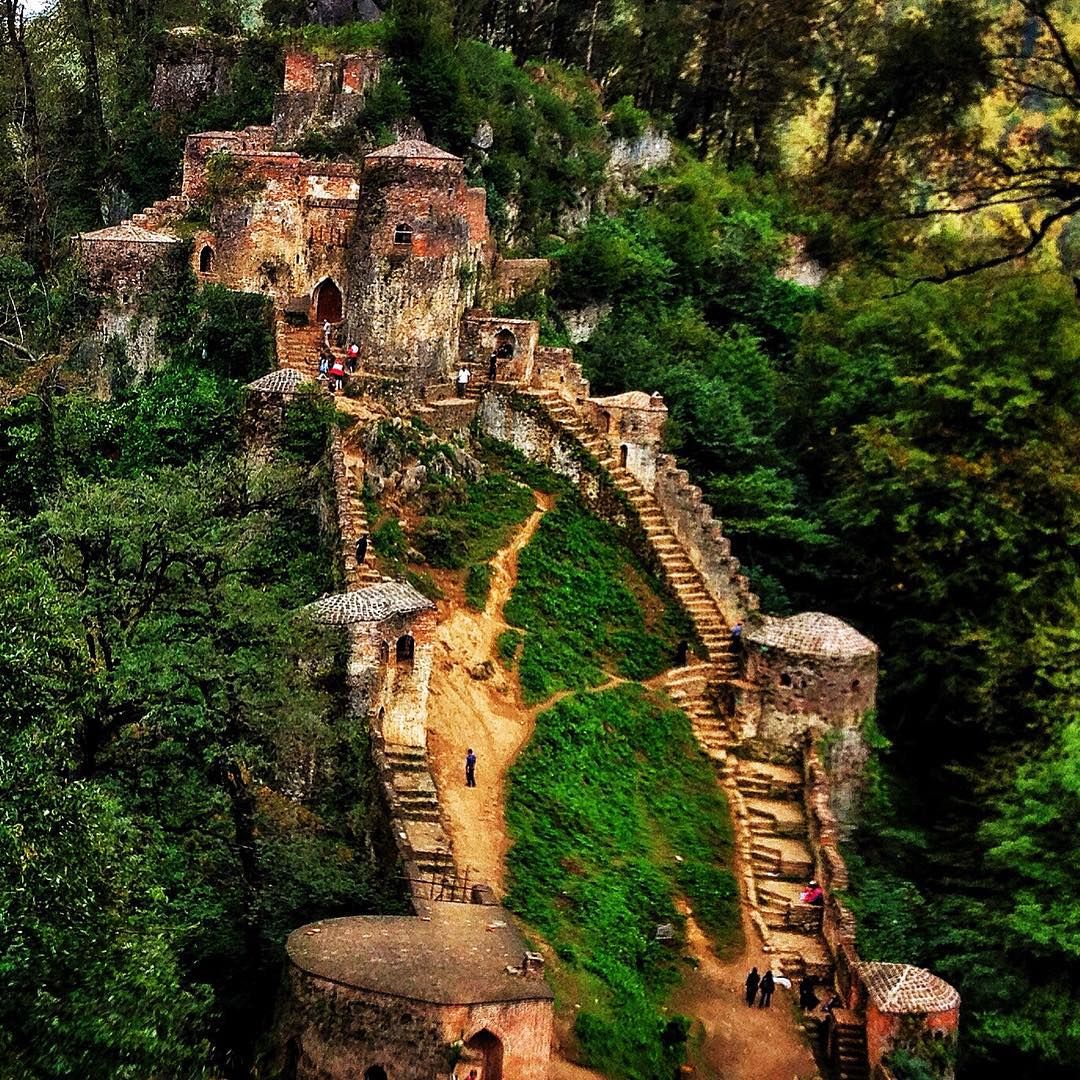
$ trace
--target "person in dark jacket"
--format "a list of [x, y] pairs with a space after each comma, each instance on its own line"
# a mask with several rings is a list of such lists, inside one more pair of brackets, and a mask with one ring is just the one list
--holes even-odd
[[771, 998], [775, 988], [775, 982], [771, 970], [767, 970], [761, 979], [760, 984], [760, 1008], [768, 1008], [771, 1002]]
[[466, 783], [468, 787], [476, 787], [475, 770], [477, 757], [472, 748], [470, 747], [467, 752], [465, 763]]
[[745, 984], [745, 992], [746, 1002], [748, 1006], [753, 1006], [761, 979], [755, 965], [751, 970], [746, 979]]

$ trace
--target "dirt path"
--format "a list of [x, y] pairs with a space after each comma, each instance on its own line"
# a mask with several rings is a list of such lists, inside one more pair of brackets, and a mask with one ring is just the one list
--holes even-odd
[[669, 1003], [674, 1010], [696, 1018], [704, 1027], [704, 1042], [692, 1058], [699, 1076], [727, 1080], [809, 1080], [819, 1075], [814, 1058], [802, 1034], [795, 1005], [797, 989], [786, 990], [778, 987], [768, 1010], [745, 1006], [743, 980], [752, 965], [762, 972], [769, 966], [744, 902], [742, 914], [745, 947], [730, 958], [720, 960], [710, 946], [707, 937], [691, 915], [687, 920], [687, 954], [699, 961], [696, 970], [688, 970]]
[[[492, 559], [492, 589], [483, 613], [456, 606], [441, 613], [428, 708], [428, 754], [459, 867], [469, 866], [472, 880], [489, 883], [501, 898], [505, 890], [504, 860], [509, 844], [504, 818], [505, 778], [511, 764], [532, 735], [537, 713], [555, 703], [564, 693], [533, 708], [523, 706], [517, 682], [497, 661], [496, 640], [507, 627], [501, 613], [516, 581], [517, 555], [533, 536], [552, 500], [537, 493], [537, 508], [508, 545]], [[688, 973], [671, 1002], [672, 1008], [701, 1020], [706, 1036], [695, 1062], [698, 1075], [723, 1080], [806, 1080], [817, 1075], [813, 1059], [798, 1030], [789, 991], [778, 990], [771, 1010], [748, 1009], [742, 1001], [744, 973], [754, 964], [763, 972], [766, 960], [744, 906], [743, 914], [745, 949], [725, 962], [716, 957], [697, 923], [689, 917], [687, 950], [700, 964]], [[600, 1075], [554, 1056], [549, 1071], [549, 1080], [601, 1080]], [[477, 788], [464, 786], [464, 757], [469, 746], [477, 753]], [[477, 678], [485, 661], [493, 661], [490, 677]]]
[[[518, 552], [530, 541], [552, 500], [537, 493], [538, 506], [508, 546], [493, 558], [491, 590], [483, 613], [461, 607], [450, 611], [438, 626], [428, 709], [428, 754], [460, 867], [470, 867], [470, 878], [490, 884], [501, 898], [505, 890], [504, 860], [508, 845], [503, 809], [506, 771], [531, 736], [537, 710], [522, 705], [516, 681], [497, 660], [496, 640], [507, 627], [501, 612], [515, 584]], [[469, 789], [463, 784], [464, 758], [470, 746], [477, 754], [477, 787]], [[483, 662], [490, 660], [493, 670], [489, 678], [474, 678]]]

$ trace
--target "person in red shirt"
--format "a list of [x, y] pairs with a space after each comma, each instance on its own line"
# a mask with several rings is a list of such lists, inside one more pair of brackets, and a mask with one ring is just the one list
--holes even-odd
[[333, 392], [339, 392], [342, 390], [345, 376], [345, 371], [340, 359], [335, 359], [329, 371], [329, 375]]
[[811, 880], [808, 884], [806, 889], [800, 894], [800, 902], [804, 904], [819, 905], [824, 905], [824, 896], [822, 888], [815, 880]]

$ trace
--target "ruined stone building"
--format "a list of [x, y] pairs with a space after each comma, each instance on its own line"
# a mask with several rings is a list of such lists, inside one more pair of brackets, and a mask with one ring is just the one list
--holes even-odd
[[[960, 1000], [952, 989], [922, 969], [862, 962], [855, 946], [855, 922], [843, 899], [848, 879], [839, 844], [853, 785], [818, 757], [825, 742], [858, 763], [862, 721], [876, 700], [878, 648], [850, 626], [824, 613], [764, 616], [719, 521], [689, 477], [661, 447], [668, 408], [651, 389], [596, 397], [569, 349], [542, 346], [537, 322], [493, 316], [494, 303], [536, 286], [549, 273], [546, 260], [501, 260], [487, 223], [485, 189], [469, 185], [463, 160], [417, 138], [403, 138], [354, 162], [311, 161], [287, 146], [314, 118], [332, 124], [353, 117], [379, 76], [379, 56], [371, 51], [326, 61], [293, 49], [272, 126], [190, 135], [185, 143], [182, 190], [121, 225], [81, 235], [78, 244], [91, 283], [122, 313], [180, 256], [200, 280], [265, 295], [273, 302], [279, 369], [249, 384], [244, 429], [252, 454], [272, 455], [286, 405], [312, 378], [326, 322], [334, 349], [355, 341], [361, 353], [353, 388], [374, 412], [418, 415], [441, 435], [475, 426], [563, 476], [599, 516], [621, 527], [683, 608], [693, 625], [698, 658], [665, 681], [672, 700], [685, 709], [731, 800], [745, 902], [776, 973], [815, 979], [841, 997], [827, 1020], [831, 1064], [845, 1077], [867, 1077], [897, 1040], [915, 1032], [955, 1033]], [[278, 1031], [281, 1074], [306, 1080], [466, 1077], [474, 1070], [478, 1080], [541, 1080], [552, 1042], [552, 996], [541, 969], [486, 883], [471, 881], [456, 861], [427, 759], [427, 702], [437, 615], [435, 606], [406, 582], [383, 579], [371, 563], [362, 493], [364, 473], [349, 472], [337, 431], [330, 447], [343, 592], [310, 605], [311, 618], [343, 629], [348, 645], [349, 716], [369, 735], [414, 915], [327, 920], [292, 933]], [[451, 374], [463, 362], [475, 373], [466, 398], [455, 398]], [[826, 888], [824, 906], [801, 903], [801, 887], [812, 876]], [[745, 623], [740, 648], [733, 647], [730, 627]]]

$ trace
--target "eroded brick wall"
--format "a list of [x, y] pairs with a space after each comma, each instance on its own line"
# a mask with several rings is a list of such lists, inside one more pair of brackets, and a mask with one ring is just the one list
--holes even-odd
[[766, 652], [748, 645], [745, 663], [746, 680], [755, 685], [757, 698], [756, 739], [770, 745], [795, 747], [801, 744], [807, 732], [838, 728], [857, 729], [876, 702], [877, 660], [875, 653], [850, 657], [806, 655], [771, 646]]
[[[437, 1005], [341, 986], [287, 965], [284, 1004], [277, 1027], [284, 1052], [283, 1072], [287, 1078], [294, 1069], [296, 1080], [356, 1080], [370, 1067], [380, 1065], [393, 1080], [432, 1080], [451, 1076], [451, 1047], [486, 1028], [503, 1043], [503, 1080], [543, 1080], [547, 1076], [552, 1030], [552, 1005], [546, 1000], [471, 1005]], [[463, 1060], [459, 1075], [464, 1076], [469, 1065]]]

